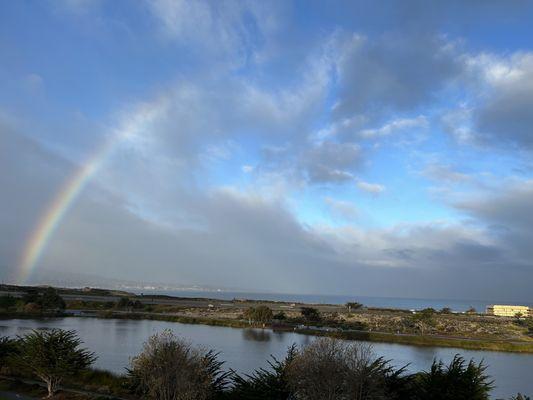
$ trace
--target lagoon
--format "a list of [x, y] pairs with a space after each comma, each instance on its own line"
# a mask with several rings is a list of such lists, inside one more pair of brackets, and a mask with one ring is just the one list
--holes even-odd
[[[282, 359], [290, 344], [304, 345], [315, 339], [311, 336], [289, 332], [276, 332], [269, 329], [244, 329], [148, 320], [104, 319], [85, 317], [69, 317], [65, 318], [23, 319], [0, 320], [0, 336], [11, 336], [22, 335], [34, 329], [45, 329], [58, 328], [77, 331], [84, 342], [84, 346], [95, 352], [98, 357], [95, 367], [123, 374], [129, 363], [130, 358], [139, 353], [143, 344], [150, 335], [168, 329], [197, 345], [220, 352], [220, 358], [226, 361], [225, 368], [234, 370], [240, 373], [250, 373], [256, 368], [268, 366], [267, 361], [271, 355]], [[380, 343], [372, 343], [375, 353], [391, 360], [394, 365], [399, 366], [409, 364], [408, 371], [428, 370], [434, 358], [449, 362], [457, 352], [467, 359], [482, 360], [489, 366], [487, 373], [495, 380], [496, 387], [493, 392], [493, 399], [506, 398], [518, 392], [533, 395], [533, 381], [530, 376], [533, 365], [533, 354], [526, 354], [467, 350], [450, 348], [422, 347], [407, 345]]]

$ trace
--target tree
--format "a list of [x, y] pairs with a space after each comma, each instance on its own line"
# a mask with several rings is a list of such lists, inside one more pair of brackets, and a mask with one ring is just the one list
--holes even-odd
[[280, 311], [273, 315], [273, 319], [281, 321], [287, 319], [287, 317], [284, 311]]
[[269, 307], [265, 306], [258, 306], [256, 307], [252, 307], [248, 308], [245, 312], [245, 316], [248, 318], [250, 322], [269, 323], [273, 319], [273, 315], [272, 311]]
[[40, 299], [40, 297], [38, 291], [34, 289], [29, 289], [24, 295], [22, 298], [24, 303], [26, 304], [31, 303], [38, 303]]
[[18, 344], [18, 353], [13, 357], [14, 363], [22, 368], [32, 372], [46, 383], [48, 391], [48, 397], [52, 397], [57, 390], [59, 385], [64, 378], [74, 375], [87, 368], [94, 362], [96, 358], [94, 354], [85, 349], [79, 348], [82, 343], [74, 331], [67, 331], [59, 329], [55, 329], [48, 331], [34, 331], [23, 337], [19, 337]]
[[476, 364], [472, 360], [467, 364], [463, 358], [457, 354], [447, 367], [440, 361], [438, 362], [434, 361], [429, 371], [417, 374], [416, 379], [416, 400], [424, 400], [428, 399], [439, 400], [488, 400], [490, 392], [493, 386], [493, 381], [489, 380], [489, 376], [485, 374], [486, 367], [482, 363]]
[[122, 297], [117, 301], [116, 306], [116, 308], [122, 309], [126, 309], [130, 307], [132, 302], [130, 300], [128, 297]]
[[452, 313], [452, 309], [448, 307], [443, 307], [440, 311], [441, 314], [450, 314]]
[[0, 296], [0, 309], [8, 310], [16, 305], [16, 299], [10, 295], [6, 295], [8, 296]]
[[297, 354], [296, 346], [292, 345], [288, 350], [284, 360], [278, 361], [274, 356], [269, 363], [270, 369], [262, 369], [257, 370], [251, 375], [247, 375], [243, 377], [235, 373], [232, 378], [233, 382], [233, 386], [228, 396], [230, 399], [249, 400], [286, 400], [291, 398], [292, 392], [289, 386], [288, 377], [288, 369]]
[[302, 307], [301, 310], [301, 314], [305, 319], [306, 321], [311, 322], [318, 322], [321, 320], [321, 316], [319, 310], [315, 308], [309, 307]]
[[410, 377], [403, 377], [403, 369], [395, 371], [386, 360], [374, 356], [371, 346], [360, 342], [353, 342], [349, 343], [329, 338], [320, 338], [298, 352], [294, 357], [288, 368], [288, 375], [289, 385], [297, 399], [316, 400], [364, 400], [397, 399], [391, 388], [397, 393], [402, 392], [409, 383]]
[[65, 302], [56, 289], [51, 287], [48, 287], [43, 294], [39, 301], [43, 309], [58, 309], [63, 310], [66, 306]]
[[363, 304], [356, 302], [348, 302], [344, 305], [348, 308], [348, 312], [350, 312], [356, 310], [357, 310], [363, 307]]
[[161, 333], [152, 336], [144, 345], [142, 352], [132, 360], [131, 367], [128, 371], [135, 391], [143, 398], [159, 400], [202, 400], [209, 399], [222, 392], [227, 384], [228, 373], [222, 372], [221, 368], [223, 363], [218, 361], [217, 354], [212, 351], [206, 351], [193, 347], [187, 342], [174, 336], [171, 331], [167, 330]]

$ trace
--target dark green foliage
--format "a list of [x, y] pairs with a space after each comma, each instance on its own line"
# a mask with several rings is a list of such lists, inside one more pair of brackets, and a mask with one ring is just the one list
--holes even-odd
[[434, 315], [437, 312], [432, 308], [427, 308], [416, 312], [411, 318], [413, 322], [418, 326], [423, 334], [428, 325], [429, 326], [433, 326], [435, 322]]
[[64, 310], [66, 306], [65, 302], [58, 292], [55, 288], [49, 287], [41, 294], [36, 290], [28, 290], [22, 299], [25, 305], [31, 305], [35, 307], [33, 308], [44, 310]]
[[451, 308], [447, 307], [443, 307], [440, 311], [441, 314], [451, 314], [452, 312]]
[[533, 317], [529, 317], [527, 318], [515, 320], [515, 323], [528, 329], [528, 334], [533, 336]]
[[429, 319], [433, 317], [436, 312], [435, 309], [431, 308], [426, 308], [417, 312], [415, 315], [418, 316], [422, 319]]
[[0, 309], [7, 310], [15, 306], [17, 302], [15, 298], [9, 295], [5, 296], [0, 296]]
[[69, 376], [72, 376], [87, 368], [94, 362], [96, 358], [93, 353], [79, 347], [82, 343], [74, 331], [67, 331], [58, 329], [54, 329], [49, 331], [34, 331], [18, 339], [18, 352], [11, 358], [14, 364], [23, 370], [31, 372], [45, 382], [50, 396], [54, 394], [62, 380]]
[[127, 308], [129, 307], [131, 302], [129, 298], [125, 297], [121, 297], [117, 302], [116, 304], [116, 308], [123, 309]]
[[269, 307], [265, 306], [259, 306], [255, 307], [251, 307], [247, 309], [244, 316], [252, 322], [265, 323], [269, 323], [273, 319], [273, 315], [272, 311]]
[[363, 304], [356, 302], [348, 302], [345, 304], [349, 311], [349, 312], [360, 309], [363, 307]]
[[286, 314], [282, 311], [280, 311], [273, 315], [273, 319], [281, 321], [284, 320], [288, 319], [287, 318]]
[[228, 385], [228, 380], [232, 373], [230, 372], [224, 372], [222, 369], [224, 362], [218, 359], [219, 354], [213, 350], [209, 350], [204, 356], [202, 362], [204, 370], [206, 374], [210, 379], [211, 392], [214, 397], [223, 393]]
[[308, 322], [318, 322], [321, 320], [321, 316], [319, 310], [315, 308], [309, 307], [302, 307], [301, 310], [301, 314], [305, 319]]
[[0, 372], [2, 367], [8, 365], [8, 361], [18, 352], [17, 348], [16, 341], [10, 338], [6, 337], [0, 337]]
[[134, 301], [127, 297], [122, 297], [116, 302], [115, 307], [118, 309], [126, 309], [130, 310], [135, 309], [143, 309], [145, 305], [138, 300]]
[[468, 363], [460, 356], [456, 355], [449, 365], [445, 367], [442, 362], [433, 362], [430, 371], [417, 374], [416, 379], [416, 400], [424, 400], [428, 399], [439, 400], [485, 400], [489, 398], [489, 394], [493, 386], [493, 382], [489, 380], [489, 376], [485, 374], [486, 368], [482, 363], [476, 364], [472, 360]]
[[45, 291], [38, 301], [43, 309], [61, 309], [61, 310], [65, 309], [65, 302], [61, 296], [58, 293], [56, 289], [49, 287]]
[[287, 369], [297, 353], [295, 344], [288, 349], [285, 359], [280, 361], [272, 356], [272, 360], [269, 361], [270, 369], [262, 369], [257, 370], [251, 375], [247, 375], [243, 377], [237, 374], [233, 374], [233, 386], [228, 396], [229, 399], [256, 400], [285, 400], [291, 398], [291, 393], [288, 382], [287, 373]]
[[29, 289], [25, 294], [22, 299], [25, 304], [34, 303], [38, 303], [40, 299], [40, 296], [37, 290], [33, 289]]
[[103, 304], [103, 308], [108, 309], [109, 309], [113, 308], [115, 304], [113, 302], [109, 301]]

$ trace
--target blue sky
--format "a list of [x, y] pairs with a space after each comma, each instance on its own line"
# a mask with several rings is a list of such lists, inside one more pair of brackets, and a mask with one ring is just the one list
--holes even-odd
[[[32, 279], [37, 283], [64, 274], [180, 284], [202, 284], [255, 290], [393, 295], [531, 298], [525, 282], [533, 278], [529, 203], [533, 205], [533, 49], [532, 6], [530, 2], [468, 1], [431, 2], [421, 1], [338, 1], [150, 1], [60, 0], [3, 2], [0, 6], [0, 131], [3, 147], [1, 184], [7, 194], [0, 202], [3, 232], [0, 253], [4, 279], [13, 279], [32, 232], [61, 187], [110, 140], [114, 149], [102, 162], [47, 243]], [[134, 132], [116, 141], [123, 130]]]

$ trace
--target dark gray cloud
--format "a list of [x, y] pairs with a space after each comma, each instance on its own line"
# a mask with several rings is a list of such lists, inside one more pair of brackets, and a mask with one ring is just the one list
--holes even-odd
[[499, 192], [481, 196], [477, 198], [457, 203], [456, 207], [469, 213], [478, 220], [483, 222], [498, 239], [500, 244], [510, 257], [510, 264], [520, 265], [533, 274], [533, 265], [531, 261], [533, 257], [533, 214], [531, 210], [533, 202], [533, 184], [531, 180], [502, 185]]
[[394, 111], [409, 111], [425, 101], [434, 99], [436, 94], [451, 80], [460, 75], [463, 69], [462, 62], [453, 44], [433, 35], [414, 36], [389, 34], [374, 40], [355, 35], [346, 41], [344, 51], [338, 64], [340, 79], [339, 103], [335, 111], [341, 117], [361, 113], [384, 113]]
[[356, 144], [350, 143], [323, 142], [318, 145], [311, 148], [302, 155], [302, 164], [308, 179], [311, 183], [338, 183], [350, 181], [354, 179], [354, 172], [361, 164], [362, 155], [360, 147]]
[[34, 141], [17, 134], [15, 130], [1, 121], [0, 127], [0, 224], [2, 231], [0, 238], [0, 269], [12, 269], [17, 263], [23, 249], [23, 244], [32, 232], [33, 225], [60, 187], [61, 183], [66, 177], [66, 172], [70, 167], [69, 163], [58, 160]]

